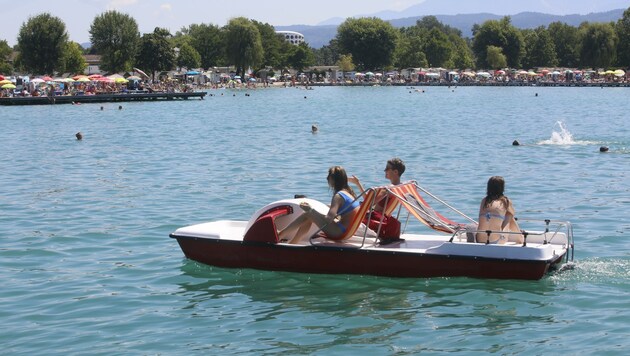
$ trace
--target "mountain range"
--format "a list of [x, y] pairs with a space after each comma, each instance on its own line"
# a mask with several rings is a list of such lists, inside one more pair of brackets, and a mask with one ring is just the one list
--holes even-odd
[[[614, 10], [591, 13], [582, 15], [578, 14], [560, 15], [536, 12], [521, 12], [510, 16], [511, 22], [516, 28], [529, 29], [548, 25], [553, 22], [563, 22], [569, 25], [577, 27], [583, 22], [615, 22], [620, 19], [627, 7]], [[320, 48], [330, 42], [337, 34], [337, 26], [345, 20], [338, 18], [334, 18], [316, 25], [304, 25], [274, 26], [279, 31], [295, 31], [303, 34], [309, 45], [314, 48]], [[472, 28], [474, 24], [481, 24], [488, 20], [497, 20], [503, 18], [506, 14], [497, 14], [485, 13], [451, 14], [433, 15], [443, 24], [459, 29], [464, 37], [472, 37]], [[378, 17], [388, 21], [395, 27], [407, 27], [415, 25], [417, 21], [431, 13], [423, 7], [422, 14], [408, 17], [390, 18], [396, 14], [401, 15], [411, 13], [419, 13], [417, 9], [413, 12], [413, 7], [401, 12], [382, 12], [370, 15], [360, 16]], [[442, 2], [446, 6], [456, 0], [441, 0], [437, 1], [429, 0], [417, 6]], [[475, 1], [467, 2], [461, 2], [457, 0], [457, 4], [468, 7], [474, 5]], [[566, 1], [576, 5], [579, 1]], [[428, 9], [438, 9], [437, 5]], [[610, 0], [607, 2], [614, 2], [617, 0]]]

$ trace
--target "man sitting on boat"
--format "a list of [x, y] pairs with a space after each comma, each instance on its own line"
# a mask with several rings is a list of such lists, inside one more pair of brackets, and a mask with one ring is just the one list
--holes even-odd
[[[406, 168], [404, 162], [400, 158], [396, 157], [387, 161], [386, 166], [384, 170], [386, 178], [390, 181], [391, 185], [397, 185], [401, 184], [401, 177], [404, 172]], [[385, 209], [386, 201], [386, 194], [382, 193], [381, 196], [377, 197], [377, 203], [374, 208], [375, 211], [382, 212], [390, 209]], [[354, 184], [358, 187], [361, 192], [364, 192], [365, 190], [357, 176], [353, 175], [353, 176], [349, 178], [349, 182]]]

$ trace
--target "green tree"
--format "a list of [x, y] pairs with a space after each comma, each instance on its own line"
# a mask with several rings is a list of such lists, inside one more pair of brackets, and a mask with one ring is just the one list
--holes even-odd
[[9, 62], [10, 57], [12, 53], [12, 49], [11, 48], [6, 40], [0, 40], [0, 74], [6, 74], [11, 73], [13, 69], [10, 63]]
[[87, 64], [83, 56], [83, 49], [80, 44], [71, 41], [66, 43], [65, 49], [61, 59], [60, 71], [66, 73], [83, 73], [87, 65]]
[[480, 26], [475, 26], [473, 29], [474, 36], [472, 46], [473, 51], [477, 59], [477, 67], [488, 67], [487, 56], [487, 46], [493, 46], [501, 48], [509, 66], [517, 68], [521, 66], [521, 60], [524, 54], [524, 40], [520, 31], [510, 24], [510, 17], [506, 16], [501, 20], [490, 20], [485, 22]]
[[487, 48], [486, 58], [486, 62], [490, 68], [495, 69], [505, 68], [507, 65], [507, 60], [500, 47], [489, 45]]
[[310, 48], [306, 43], [301, 43], [298, 45], [291, 45], [292, 49], [287, 57], [287, 64], [298, 71], [303, 71], [304, 68], [311, 66], [315, 63], [315, 58], [313, 52]]
[[141, 39], [140, 49], [136, 61], [137, 66], [146, 71], [150, 71], [152, 74], [152, 79], [155, 80], [155, 71], [166, 71], [172, 69], [175, 64], [175, 55], [174, 50], [170, 41], [171, 33], [167, 30], [162, 28], [156, 27], [152, 33], [144, 34]]
[[425, 53], [430, 67], [438, 67], [447, 66], [447, 63], [451, 58], [453, 54], [453, 48], [449, 40], [448, 36], [437, 28], [434, 28], [429, 31], [425, 46]]
[[275, 29], [272, 25], [252, 20], [253, 24], [257, 27], [260, 34], [264, 56], [260, 67], [274, 67], [276, 68], [281, 66], [284, 43], [288, 44], [280, 34], [276, 33]]
[[554, 43], [548, 31], [543, 27], [541, 26], [532, 30], [523, 30], [522, 32], [525, 43], [525, 55], [523, 59], [523, 63], [524, 67], [529, 68], [545, 66], [546, 67], [555, 67], [558, 63]]
[[337, 63], [337, 67], [338, 65], [343, 72], [352, 71], [355, 69], [355, 65], [354, 65], [352, 56], [353, 55], [350, 54], [346, 55], [341, 55]]
[[561, 22], [552, 22], [547, 28], [554, 45], [559, 66], [571, 68], [578, 67], [580, 58], [580, 46], [581, 46], [578, 28], [569, 25]]
[[137, 24], [134, 18], [126, 14], [123, 14], [114, 10], [115, 11], [107, 11], [95, 17], [89, 31], [92, 46], [101, 56], [101, 69], [109, 72], [130, 71], [137, 53], [140, 37]]
[[615, 28], [616, 34], [619, 41], [617, 49], [617, 63], [621, 66], [626, 67], [630, 66], [630, 7], [624, 11], [622, 18], [617, 21]]
[[343, 53], [349, 53], [360, 69], [365, 70], [372, 70], [386, 67], [392, 63], [395, 49], [399, 34], [397, 30], [389, 23], [377, 18], [361, 18], [357, 19], [352, 18], [348, 19], [338, 27], [337, 38], [340, 48]]
[[334, 65], [339, 60], [340, 54], [339, 50], [338, 41], [333, 38], [329, 43], [329, 44], [324, 46], [319, 49], [313, 49], [314, 52], [316, 65], [323, 66], [330, 66]]
[[21, 26], [18, 36], [19, 61], [25, 70], [39, 74], [53, 74], [58, 67], [68, 40], [68, 36], [64, 22], [60, 19], [51, 15], [47, 12], [28, 19], [28, 21]]
[[424, 50], [424, 43], [422, 38], [418, 36], [408, 35], [403, 35], [398, 44], [395, 53], [395, 58], [394, 63], [397, 68], [409, 68], [428, 67], [428, 62]]
[[205, 24], [191, 24], [188, 28], [184, 28], [176, 34], [176, 37], [183, 35], [188, 36], [190, 45], [198, 52], [201, 58], [200, 66], [206, 69], [223, 64], [225, 62], [224, 53], [224, 33], [217, 25]]
[[581, 49], [580, 53], [582, 66], [608, 68], [616, 62], [616, 52], [618, 39], [612, 24], [608, 23], [585, 23], [580, 25], [581, 43]]
[[225, 28], [226, 35], [225, 40], [226, 56], [228, 61], [236, 67], [236, 74], [243, 74], [248, 67], [255, 68], [261, 64], [263, 60], [263, 49], [260, 34], [256, 25], [246, 18], [240, 17], [231, 19]]
[[185, 42], [179, 47], [179, 53], [177, 57], [176, 63], [178, 67], [193, 68], [199, 68], [201, 65], [201, 56], [189, 43]]
[[473, 54], [469, 45], [464, 38], [461, 37], [461, 35], [451, 34], [449, 38], [454, 47], [453, 56], [451, 60], [452, 65], [449, 65], [448, 67], [464, 69], [465, 68], [474, 68], [474, 63]]

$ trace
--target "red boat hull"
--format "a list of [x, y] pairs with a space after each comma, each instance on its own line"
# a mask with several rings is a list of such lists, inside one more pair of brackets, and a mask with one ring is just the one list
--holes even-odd
[[488, 258], [464, 256], [423, 254], [393, 250], [381, 251], [368, 250], [349, 247], [313, 246], [294, 246], [281, 244], [187, 237], [171, 234], [178, 242], [186, 257], [204, 264], [222, 267], [243, 268], [310, 273], [375, 275], [379, 276], [424, 278], [431, 277], [463, 277], [509, 279], [538, 280], [546, 274], [551, 266], [562, 262], [564, 255], [556, 256], [552, 260], [538, 261]]

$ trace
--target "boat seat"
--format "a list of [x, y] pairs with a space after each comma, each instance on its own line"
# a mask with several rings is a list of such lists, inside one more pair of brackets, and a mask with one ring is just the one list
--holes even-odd
[[243, 241], [250, 242], [278, 243], [278, 234], [275, 223], [276, 218], [293, 213], [293, 208], [289, 205], [280, 205], [263, 212], [256, 220], [248, 230], [245, 235]]

